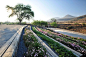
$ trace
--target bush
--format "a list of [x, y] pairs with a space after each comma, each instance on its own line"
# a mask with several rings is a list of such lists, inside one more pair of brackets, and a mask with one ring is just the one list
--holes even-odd
[[57, 23], [55, 22], [53, 22], [49, 25], [56, 27], [57, 27]]
[[25, 22], [20, 23], [23, 25], [28, 24]]
[[86, 24], [84, 23], [81, 25], [86, 26]]
[[73, 23], [76, 25], [78, 25], [78, 23]]
[[41, 21], [37, 20], [35, 21], [31, 24], [39, 26], [44, 26], [42, 25], [47, 26], [48, 25], [46, 21]]
[[66, 28], [68, 29], [72, 29], [74, 27], [70, 26], [68, 27]]

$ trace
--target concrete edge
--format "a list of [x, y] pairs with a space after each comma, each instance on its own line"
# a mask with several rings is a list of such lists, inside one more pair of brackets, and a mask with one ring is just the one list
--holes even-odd
[[[44, 35], [53, 40], [56, 42], [57, 42], [64, 47], [73, 52], [73, 54], [74, 54], [78, 57], [82, 56], [83, 54], [80, 53], [72, 49], [61, 43], [48, 36], [44, 34]], [[38, 31], [37, 28], [36, 30]], [[42, 34], [43, 34], [43, 33], [42, 32]]]
[[4, 52], [5, 52], [8, 47], [9, 47], [10, 43], [12, 43], [12, 41], [17, 34], [16, 32], [4, 45], [0, 48], [0, 57], [1, 57]]
[[44, 48], [46, 49], [50, 56], [51, 57], [60, 57], [52, 51], [51, 48], [50, 48], [37, 36], [32, 30], [30, 26], [30, 29], [34, 36], [38, 39], [39, 43], [41, 43]]
[[14, 57], [16, 52], [17, 52], [17, 49], [19, 41], [23, 28], [27, 26], [26, 25], [22, 27], [10, 38], [12, 39], [10, 39], [4, 44], [0, 50], [0, 57]]

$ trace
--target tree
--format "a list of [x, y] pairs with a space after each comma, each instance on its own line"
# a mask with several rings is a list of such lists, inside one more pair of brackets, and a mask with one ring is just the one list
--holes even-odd
[[29, 5], [18, 4], [14, 7], [12, 7], [8, 5], [5, 7], [9, 10], [10, 8], [12, 11], [12, 13], [8, 16], [11, 17], [15, 15], [17, 15], [17, 21], [18, 19], [20, 23], [20, 25], [23, 19], [28, 19], [28, 20], [33, 17], [34, 17], [34, 13], [31, 9], [31, 6]]
[[34, 25], [40, 26], [40, 21], [36, 20], [35, 20], [31, 23]]
[[47, 26], [48, 25], [46, 21], [40, 21], [41, 27], [43, 25]]
[[56, 20], [57, 19], [53, 18], [52, 17], [51, 22], [56, 22]]
[[55, 22], [50, 23], [51, 26], [57, 27], [57, 23]]
[[41, 21], [35, 20], [32, 24], [34, 25], [41, 26], [45, 25], [46, 27], [48, 25], [46, 21]]

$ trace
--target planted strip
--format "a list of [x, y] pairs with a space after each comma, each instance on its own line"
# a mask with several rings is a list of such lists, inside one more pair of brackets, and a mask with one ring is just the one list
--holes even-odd
[[45, 47], [44, 49], [40, 43], [38, 43], [38, 41], [32, 33], [32, 32], [29, 31], [31, 30], [25, 29], [25, 33], [23, 37], [23, 38], [25, 45], [28, 49], [28, 51], [24, 53], [24, 56], [27, 57], [48, 57], [48, 52], [47, 54]]
[[[83, 55], [86, 55], [86, 45], [85, 44], [82, 45], [81, 42], [76, 42], [69, 39], [67, 38], [60, 37], [62, 36], [62, 34], [55, 33], [48, 30], [45, 30], [45, 29], [39, 29], [39, 28], [37, 28], [39, 32], [39, 31], [45, 34], [45, 35], [52, 37], [54, 39], [79, 52], [82, 53]], [[71, 39], [72, 39], [72, 38]], [[83, 42], [83, 41], [82, 42]]]
[[33, 26], [32, 29], [42, 40], [47, 41], [45, 42], [49, 44], [48, 45], [60, 56], [58, 57], [67, 57], [65, 56], [72, 57], [76, 57], [73, 53], [62, 46], [58, 43], [54, 41], [51, 39], [50, 39], [43, 34], [37, 31], [36, 30]]

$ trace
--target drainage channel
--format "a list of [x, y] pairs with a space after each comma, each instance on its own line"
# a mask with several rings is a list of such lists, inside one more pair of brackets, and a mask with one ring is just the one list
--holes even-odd
[[26, 48], [24, 43], [23, 36], [25, 28], [22, 30], [22, 32], [19, 43], [17, 52], [16, 57], [24, 57], [24, 52], [28, 51], [27, 50], [27, 48]]

